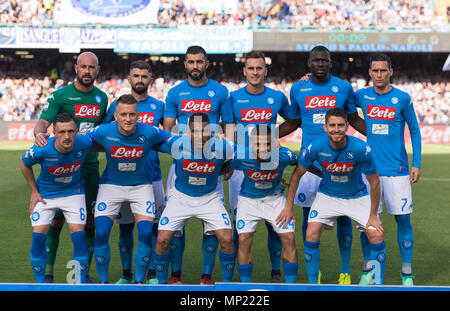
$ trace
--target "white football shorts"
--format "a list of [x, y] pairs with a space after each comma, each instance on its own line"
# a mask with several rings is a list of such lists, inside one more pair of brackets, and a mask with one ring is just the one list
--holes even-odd
[[292, 219], [288, 224], [284, 224], [281, 228], [277, 226], [276, 219], [285, 207], [286, 203], [285, 195], [281, 194], [258, 199], [239, 196], [238, 198], [236, 222], [236, 228], [239, 234], [249, 232], [255, 232], [257, 224], [260, 220], [264, 220], [270, 223], [275, 231], [279, 234], [291, 232], [295, 232], [295, 226]]
[[168, 194], [166, 206], [161, 216], [158, 226], [159, 230], [178, 231], [182, 230], [187, 220], [193, 217], [201, 219], [204, 225], [204, 233], [213, 234], [215, 230], [226, 229], [231, 229], [231, 221], [222, 201], [222, 197], [218, 191], [214, 191], [208, 194], [198, 197], [189, 196], [181, 192], [174, 188], [172, 188]]
[[40, 202], [37, 203], [30, 217], [32, 226], [45, 225], [50, 225], [54, 217], [57, 210], [60, 209], [64, 215], [67, 223], [72, 224], [79, 224], [86, 225], [86, 214], [85, 197], [84, 193], [79, 195], [74, 195], [55, 198], [50, 198], [44, 199], [47, 204], [44, 204]]
[[[380, 180], [380, 201], [378, 211], [379, 215], [383, 210], [383, 202], [386, 207], [387, 212], [392, 215], [402, 215], [409, 214], [413, 212], [412, 198], [412, 192], [409, 174], [404, 176], [379, 176]], [[370, 194], [370, 186], [364, 174], [363, 175], [363, 180], [365, 183]]]
[[300, 180], [296, 193], [294, 200], [294, 204], [303, 207], [311, 207], [313, 203], [317, 193], [321, 179], [320, 177], [310, 172], [306, 172]]
[[238, 199], [240, 192], [242, 183], [244, 179], [244, 174], [242, 170], [237, 170], [235, 169], [232, 176], [231, 177], [228, 181], [229, 189], [229, 195], [230, 213], [230, 217], [232, 220], [236, 220], [237, 211]]
[[332, 230], [338, 217], [343, 216], [348, 216], [356, 222], [358, 231], [364, 231], [365, 228], [369, 219], [371, 205], [370, 198], [368, 195], [357, 198], [353, 198], [347, 199], [332, 197], [322, 193], [318, 192], [310, 210], [308, 222], [317, 222], [325, 224], [325, 229]]
[[[152, 182], [153, 189], [155, 202], [156, 212], [154, 219], [154, 222], [157, 222], [165, 207], [166, 201], [164, 189], [163, 184], [161, 179], [160, 181]], [[130, 224], [134, 222], [134, 217], [129, 202], [123, 202], [119, 213], [116, 218], [116, 222], [119, 224]]]
[[133, 214], [137, 214], [154, 218], [156, 213], [156, 208], [152, 184], [148, 184], [135, 186], [123, 186], [108, 184], [100, 184], [97, 197], [95, 211], [95, 217], [104, 216], [115, 216], [117, 217], [124, 202], [129, 202], [131, 211]]

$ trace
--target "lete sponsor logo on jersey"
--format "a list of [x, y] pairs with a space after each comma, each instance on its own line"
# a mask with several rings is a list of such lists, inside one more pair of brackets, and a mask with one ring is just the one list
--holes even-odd
[[154, 113], [152, 112], [141, 112], [139, 113], [138, 122], [139, 122], [150, 125], [154, 125]]
[[336, 107], [336, 97], [334, 96], [322, 95], [324, 96], [309, 96], [305, 98], [306, 109], [331, 109]]
[[181, 112], [186, 113], [211, 113], [211, 100], [182, 100], [181, 103]]
[[49, 169], [50, 174], [57, 176], [74, 174], [76, 172], [80, 169], [81, 165], [80, 161], [74, 163], [63, 166], [50, 166]]
[[349, 173], [353, 172], [354, 168], [354, 167], [353, 163], [348, 163], [332, 162], [328, 162], [324, 161], [323, 163], [322, 161], [322, 165], [328, 172], [332, 173], [336, 173], [341, 174]]
[[249, 177], [251, 179], [258, 182], [265, 181], [273, 181], [278, 178], [279, 174], [279, 170], [274, 170], [265, 172], [263, 171], [259, 171], [247, 170], [247, 174]]
[[100, 106], [98, 105], [92, 105], [76, 104], [75, 107], [75, 117], [82, 118], [99, 118], [101, 113]]
[[271, 121], [272, 117], [272, 109], [241, 109], [241, 118], [242, 122], [266, 122]]
[[143, 146], [132, 147], [124, 146], [111, 146], [111, 158], [118, 159], [139, 159], [143, 157]]
[[368, 105], [367, 108], [367, 116], [368, 118], [372, 118], [386, 120], [394, 120], [395, 116], [396, 108], [392, 107], [383, 107], [372, 105]]
[[183, 160], [183, 171], [190, 172], [188, 173], [208, 174], [212, 174], [215, 172], [216, 164], [215, 162], [202, 162], [186, 160]]

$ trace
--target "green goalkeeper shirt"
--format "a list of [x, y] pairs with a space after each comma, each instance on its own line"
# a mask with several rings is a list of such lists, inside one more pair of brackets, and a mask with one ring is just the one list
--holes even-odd
[[[108, 98], [106, 93], [94, 86], [93, 90], [87, 93], [80, 91], [72, 83], [51, 93], [47, 100], [47, 104], [40, 115], [40, 119], [53, 123], [54, 117], [61, 112], [67, 112], [73, 115], [77, 124], [77, 126], [80, 132], [84, 132], [100, 124], [105, 114], [108, 104]], [[85, 161], [81, 169], [87, 173], [93, 171], [98, 171], [98, 152], [90, 152]]]

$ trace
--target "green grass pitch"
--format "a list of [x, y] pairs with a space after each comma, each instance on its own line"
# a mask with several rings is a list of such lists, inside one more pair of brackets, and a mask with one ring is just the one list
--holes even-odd
[[[415, 275], [415, 285], [450, 285], [450, 197], [450, 145], [423, 145], [421, 181], [413, 186], [413, 206], [412, 223], [414, 230], [414, 244], [413, 271]], [[30, 191], [20, 172], [19, 159], [30, 143], [12, 143], [0, 142], [0, 273], [0, 282], [34, 282], [30, 261], [31, 228], [28, 211]], [[183, 264], [183, 277], [186, 284], [198, 284], [200, 280], [202, 259], [201, 250], [202, 227], [199, 220], [193, 219], [188, 221], [186, 232], [186, 247]], [[399, 276], [401, 260], [396, 238], [396, 226], [393, 216], [383, 213], [381, 217], [385, 230], [387, 257], [385, 284], [394, 285], [401, 285]], [[322, 283], [336, 284], [339, 272], [340, 259], [335, 230], [324, 232], [321, 243], [321, 261]], [[261, 221], [256, 232], [253, 248], [254, 260], [253, 282], [270, 282], [270, 264], [266, 244], [267, 230]], [[70, 269], [66, 267], [72, 256], [72, 245], [69, 232], [66, 225], [62, 232], [55, 268], [55, 283], [66, 283], [66, 276]], [[115, 282], [122, 275], [118, 247], [118, 226], [114, 225], [110, 240], [112, 256], [110, 267], [110, 281]], [[301, 236], [301, 207], [296, 209], [296, 241], [299, 258], [299, 273], [297, 279], [297, 283], [307, 283], [306, 271], [303, 256], [303, 242]], [[353, 284], [357, 283], [362, 266], [362, 258], [358, 232], [354, 229], [353, 234], [352, 259], [351, 263]], [[161, 155], [164, 183], [171, 160], [169, 156]], [[220, 268], [217, 256], [213, 277], [213, 281], [221, 281]], [[100, 155], [101, 170], [105, 167], [105, 157]], [[93, 263], [90, 274], [96, 279], [96, 269]], [[293, 168], [288, 168], [285, 172], [285, 178], [289, 178]], [[228, 187], [225, 181], [224, 190], [228, 203]], [[234, 281], [238, 281], [238, 275], [235, 269]], [[290, 147], [295, 150], [297, 146], [291, 145]], [[135, 231], [135, 246], [137, 238]]]

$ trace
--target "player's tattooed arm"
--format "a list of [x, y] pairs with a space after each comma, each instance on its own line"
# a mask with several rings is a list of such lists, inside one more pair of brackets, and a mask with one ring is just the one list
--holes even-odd
[[40, 202], [44, 204], [46, 204], [46, 202], [41, 196], [39, 192], [36, 184], [35, 181], [34, 173], [33, 172], [32, 167], [27, 166], [24, 164], [22, 158], [20, 161], [20, 165], [21, 171], [23, 175], [31, 190], [31, 194], [29, 207], [29, 211], [30, 215], [32, 214], [37, 203]]

